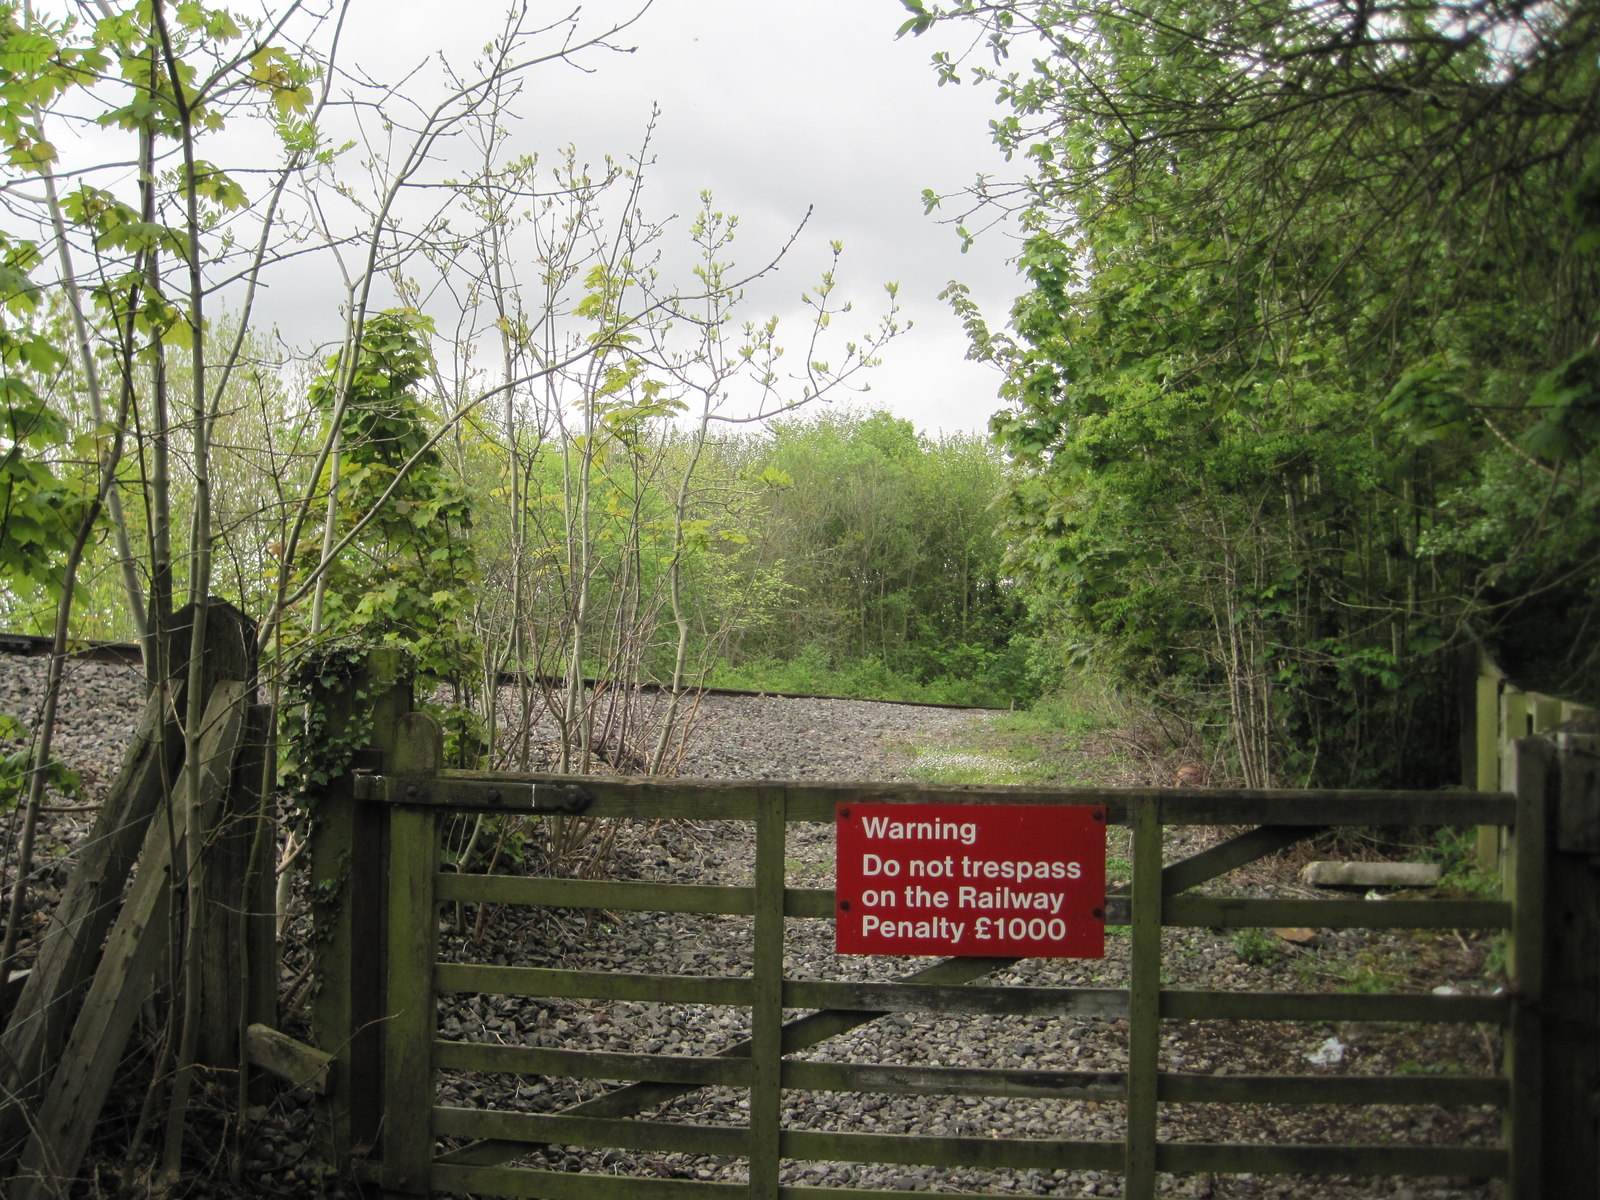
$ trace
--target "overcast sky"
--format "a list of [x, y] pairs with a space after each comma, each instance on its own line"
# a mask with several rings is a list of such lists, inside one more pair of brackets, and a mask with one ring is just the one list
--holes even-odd
[[[908, 14], [897, 0], [657, 0], [615, 41], [632, 53], [588, 52], [578, 68], [556, 62], [527, 75], [508, 152], [550, 160], [569, 143], [589, 163], [636, 154], [653, 107], [660, 109], [643, 203], [651, 218], [695, 214], [702, 191], [711, 190], [719, 209], [740, 215], [740, 266], [767, 262], [811, 209], [809, 224], [776, 277], [752, 290], [746, 319], [784, 318], [780, 337], [797, 356], [809, 316], [799, 299], [829, 264], [831, 241], [844, 243], [835, 300], [852, 299], [857, 311], [833, 327], [841, 338], [868, 332], [885, 309], [885, 283], [898, 284], [901, 319], [915, 326], [887, 347], [859, 405], [886, 407], [928, 433], [983, 430], [998, 405], [994, 370], [965, 360], [966, 335], [939, 295], [953, 279], [965, 283], [991, 318], [1002, 320], [1017, 290], [1013, 242], [1000, 232], [986, 235], [965, 255], [953, 227], [923, 214], [923, 189], [957, 193], [983, 172], [1008, 179], [1011, 171], [991, 145], [987, 123], [998, 114], [990, 94], [965, 86], [939, 87], [928, 60], [938, 48], [960, 52], [962, 31], [939, 29], [923, 38], [893, 36]], [[340, 64], [389, 82], [422, 65], [403, 95], [428, 104], [441, 94], [441, 55], [464, 76], [506, 20], [502, 0], [350, 0]], [[279, 326], [290, 342], [310, 348], [337, 328], [342, 291], [329, 258], [298, 257], [268, 278], [255, 315]], [[69, 164], [112, 163], [87, 177], [94, 184], [130, 191], [135, 179], [126, 135], [60, 120], [54, 135], [74, 138]], [[645, 0], [582, 0], [580, 28], [593, 35], [640, 12]], [[282, 152], [268, 141], [244, 142], [216, 154], [226, 169], [269, 165]], [[531, 25], [560, 24], [580, 0], [527, 0]], [[232, 0], [239, 9], [282, 10], [282, 0]], [[80, 11], [83, 0], [43, 0], [41, 10]], [[360, 150], [343, 159], [345, 175], [359, 178]], [[261, 178], [245, 172], [246, 187], [258, 193]]]
[[[830, 240], [846, 246], [838, 278], [863, 319], [882, 310], [884, 282], [899, 283], [901, 308], [916, 328], [890, 345], [862, 403], [889, 408], [928, 432], [982, 429], [997, 404], [993, 369], [965, 362], [965, 335], [938, 295], [953, 278], [963, 280], [992, 313], [1004, 314], [1016, 290], [1011, 243], [995, 234], [964, 255], [954, 230], [923, 214], [922, 191], [957, 191], [981, 172], [1004, 175], [1007, 169], [988, 139], [987, 122], [997, 113], [991, 96], [966, 86], [939, 88], [928, 62], [932, 51], [955, 42], [893, 37], [907, 13], [896, 0], [659, 0], [618, 40], [636, 48], [632, 54], [591, 54], [588, 75], [562, 66], [539, 68], [524, 94], [514, 150], [547, 152], [570, 141], [588, 160], [633, 153], [654, 104], [661, 109], [646, 204], [652, 213], [692, 213], [703, 188], [741, 219], [739, 247], [754, 260], [779, 245], [811, 206], [809, 228], [773, 287], [755, 298], [766, 309], [783, 309], [793, 323], [803, 320], [797, 297], [826, 265]], [[343, 57], [385, 69], [422, 59], [434, 48], [467, 60], [499, 27], [503, 9], [492, 0], [354, 0], [352, 40]], [[586, 28], [631, 15], [640, 5], [619, 0], [589, 0], [582, 8]], [[571, 4], [531, 0], [532, 12], [563, 15]]]

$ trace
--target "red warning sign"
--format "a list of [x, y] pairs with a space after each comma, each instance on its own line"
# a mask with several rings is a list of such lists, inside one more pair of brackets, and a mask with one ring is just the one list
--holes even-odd
[[836, 813], [836, 948], [838, 953], [999, 957], [1104, 957], [1106, 809], [1101, 807], [871, 803], [845, 803]]

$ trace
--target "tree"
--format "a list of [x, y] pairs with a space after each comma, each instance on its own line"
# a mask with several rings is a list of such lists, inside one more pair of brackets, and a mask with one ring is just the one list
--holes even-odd
[[[703, 279], [680, 291], [657, 285], [636, 203], [627, 203], [610, 239], [598, 220], [577, 240], [577, 303], [519, 324], [515, 304], [502, 303], [496, 319], [508, 347], [498, 379], [441, 372], [438, 360], [470, 361], [473, 328], [449, 357], [422, 351], [420, 316], [382, 310], [417, 298], [429, 312], [442, 302], [414, 282], [463, 246], [449, 219], [486, 194], [521, 202], [519, 167], [506, 167], [500, 109], [528, 70], [610, 48], [628, 22], [588, 33], [573, 14], [541, 26], [515, 7], [473, 71], [452, 72], [430, 91], [414, 75], [404, 90], [340, 68], [344, 5], [319, 14], [295, 3], [245, 16], [186, 0], [80, 5], [84, 20], [40, 18], [29, 7], [0, 3], [0, 130], [7, 161], [0, 280], [7, 422], [0, 434], [1, 568], [8, 597], [45, 582], [59, 590], [53, 695], [72, 615], [74, 571], [108, 520], [125, 613], [144, 646], [151, 685], [170, 700], [178, 681], [198, 679], [201, 656], [163, 661], [178, 599], [192, 601], [198, 648], [214, 589], [249, 586], [261, 600], [260, 640], [282, 670], [297, 647], [284, 633], [318, 630], [334, 618], [378, 636], [409, 638], [444, 667], [437, 618], [458, 599], [476, 549], [459, 538], [468, 514], [448, 439], [489, 405], [540, 388], [594, 424], [562, 447], [581, 456], [650, 419], [660, 382], [671, 374], [669, 326], [720, 327], [739, 281]], [[343, 280], [342, 304], [329, 300], [330, 365], [301, 404], [293, 355], [264, 363], [257, 299], [272, 278], [303, 270], [312, 254], [330, 262]], [[286, 443], [261, 448], [275, 475], [259, 515], [225, 510], [216, 437], [246, 404], [287, 420]], [[171, 960], [183, 1011], [172, 1040], [166, 1176], [179, 1171], [197, 1030], [199, 940], [190, 921]], [[195, 792], [172, 799], [187, 857], [174, 873], [190, 914], [200, 912], [206, 863]], [[482, 170], [457, 170], [450, 147], [485, 129]], [[870, 337], [833, 371], [806, 369], [830, 385], [870, 361]], [[200, 731], [197, 687], [177, 715], [192, 757]], [[581, 200], [596, 188], [577, 176], [537, 201]], [[776, 353], [769, 328], [750, 339], [756, 368]], [[510, 228], [506, 210], [481, 210], [495, 238]], [[12, 893], [12, 926], [22, 917], [26, 866]], [[277, 556], [263, 554], [262, 524], [279, 530]], [[35, 303], [42, 284], [57, 284], [60, 308]], [[248, 525], [248, 546], [225, 543]], [[444, 299], [461, 274], [440, 277]], [[40, 762], [49, 756], [47, 706]]]
[[[1007, 406], [993, 427], [1025, 474], [1010, 502], [1019, 563], [1062, 597], [1062, 612], [1086, 652], [1233, 733], [1231, 752], [1248, 781], [1452, 778], [1455, 648], [1481, 635], [1517, 659], [1534, 643], [1525, 622], [1553, 607], [1568, 615], [1563, 651], [1594, 614], [1596, 494], [1592, 481], [1600, 393], [1589, 388], [1598, 284], [1591, 227], [1600, 114], [1594, 103], [1600, 28], [1589, 6], [1260, 5], [1245, 7], [1052, 3], [912, 3], [908, 32], [948, 19], [980, 22], [996, 63], [972, 71], [1013, 110], [994, 124], [997, 141], [1027, 167], [1015, 188], [980, 183], [973, 203], [1015, 210], [1029, 238], [1020, 261], [1029, 286], [1012, 313], [1018, 341], [990, 330], [957, 289], [978, 352], [1003, 365]], [[1579, 693], [1595, 687], [1591, 645], [1577, 657], [1528, 681]], [[963, 65], [938, 55], [943, 78], [960, 79]]]

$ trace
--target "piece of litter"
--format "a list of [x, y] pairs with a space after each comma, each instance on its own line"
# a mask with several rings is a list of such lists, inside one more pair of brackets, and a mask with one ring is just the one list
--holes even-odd
[[1325, 1066], [1338, 1065], [1343, 1062], [1348, 1046], [1335, 1036], [1327, 1039], [1317, 1050], [1306, 1055], [1307, 1060], [1314, 1065]]

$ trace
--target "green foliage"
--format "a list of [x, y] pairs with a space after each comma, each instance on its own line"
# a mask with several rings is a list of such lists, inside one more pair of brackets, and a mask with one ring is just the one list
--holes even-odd
[[[39, 767], [37, 749], [30, 740], [14, 749], [0, 752], [0, 814], [9, 813], [27, 792], [30, 778], [38, 769], [45, 773], [45, 785], [69, 797], [77, 796], [81, 785], [81, 776], [59, 760], [52, 760]], [[0, 712], [0, 743], [17, 743], [27, 738], [27, 731], [16, 719]]]
[[355, 755], [370, 743], [373, 691], [355, 686], [369, 657], [369, 646], [361, 639], [328, 645], [300, 657], [284, 678], [279, 740], [280, 778], [288, 789], [305, 799], [348, 772]]
[[376, 314], [368, 320], [353, 364], [336, 354], [310, 389], [310, 403], [339, 434], [338, 477], [333, 479], [331, 463], [323, 481], [333, 512], [333, 537], [343, 548], [325, 565], [319, 539], [309, 537], [295, 552], [302, 571], [325, 570], [323, 631], [336, 638], [401, 647], [425, 677], [456, 680], [479, 656], [466, 616], [472, 609], [471, 588], [478, 575], [470, 535], [474, 511], [465, 488], [436, 447], [430, 417], [413, 390], [431, 365], [425, 340], [431, 324], [421, 314], [403, 310]]
[[743, 672], [756, 662], [793, 662], [797, 670], [813, 671], [820, 660], [828, 671], [859, 676], [848, 694], [869, 694], [873, 670], [921, 686], [926, 697], [1004, 705], [1028, 694], [1025, 605], [1004, 576], [991, 503], [1002, 486], [1002, 467], [995, 451], [980, 438], [947, 435], [935, 441], [918, 435], [911, 423], [882, 411], [844, 410], [778, 422], [767, 440], [753, 447], [753, 472], [768, 481], [764, 517], [747, 560], [751, 569], [779, 571], [786, 586], [786, 619], [746, 632], [732, 643], [730, 657]]
[[1252, 966], [1272, 966], [1283, 956], [1280, 941], [1270, 931], [1258, 928], [1244, 928], [1234, 931], [1231, 937], [1232, 944], [1241, 961]]
[[1015, 568], [1046, 597], [1041, 615], [1068, 661], [1091, 661], [1213, 732], [1248, 784], [1434, 783], [1455, 777], [1455, 654], [1472, 633], [1494, 644], [1518, 679], [1581, 698], [1598, 677], [1593, 640], [1579, 636], [1595, 617], [1599, 385], [1592, 342], [1600, 269], [1589, 245], [1600, 115], [1586, 100], [1600, 76], [1600, 23], [1591, 7], [1559, 3], [1535, 19], [1519, 10], [1481, 10], [1457, 30], [1448, 10], [1412, 10], [1392, 27], [1368, 26], [1364, 8], [1278, 3], [1239, 9], [958, 0], [912, 7], [911, 33], [940, 18], [981, 23], [995, 62], [973, 70], [1013, 111], [994, 123], [995, 140], [1029, 172], [1021, 220], [1030, 235], [1018, 262], [1027, 282], [1010, 315], [1020, 341], [990, 330], [964, 293], [951, 292], [977, 353], [1006, 368], [1005, 407], [991, 427], [1019, 469], [1004, 506]]
[[57, 459], [68, 439], [68, 427], [61, 415], [46, 403], [38, 390], [42, 381], [60, 370], [64, 360], [58, 348], [28, 325], [38, 307], [40, 294], [30, 275], [38, 260], [38, 249], [29, 242], [12, 240], [0, 232], [0, 577], [13, 588], [42, 587], [59, 591], [62, 559], [71, 542], [74, 524], [89, 499], [63, 471]]
[[1474, 898], [1499, 899], [1504, 888], [1498, 871], [1484, 869], [1477, 860], [1477, 830], [1468, 828], [1459, 829], [1446, 827], [1435, 831], [1434, 844], [1425, 854], [1426, 860], [1439, 863], [1442, 869], [1438, 890], [1450, 894]]

